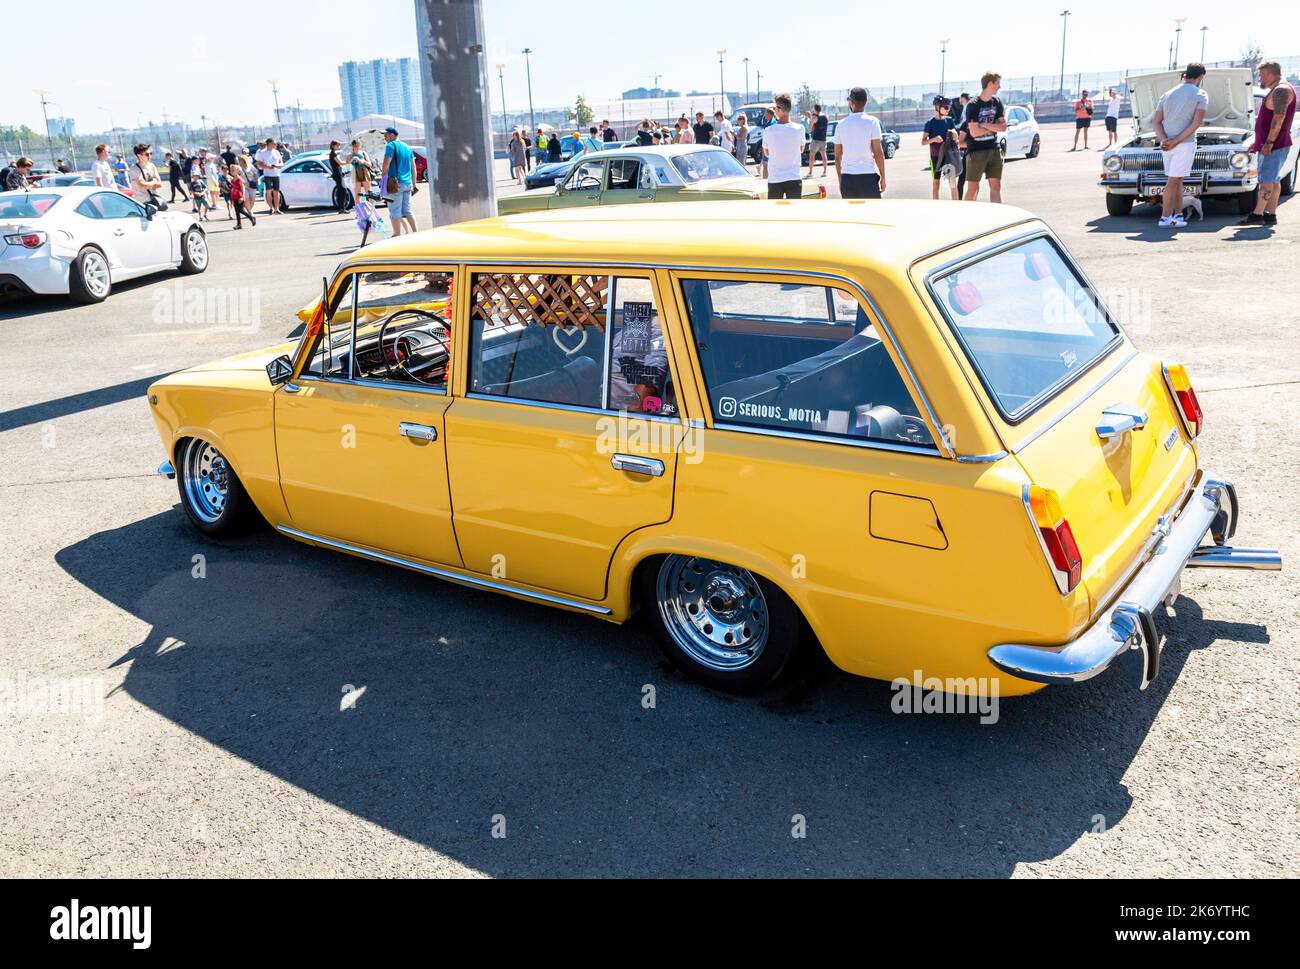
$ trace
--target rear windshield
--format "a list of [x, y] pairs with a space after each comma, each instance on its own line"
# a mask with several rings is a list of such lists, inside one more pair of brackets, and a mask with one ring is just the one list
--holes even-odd
[[1119, 333], [1090, 287], [1075, 273], [1051, 239], [1039, 237], [930, 278], [930, 285], [949, 323], [1004, 418], [1014, 422], [1023, 419], [1075, 379], [1119, 340]]
[[8, 194], [0, 195], [0, 219], [33, 219], [41, 217], [59, 200], [60, 195], [31, 193], [25, 192], [21, 194]]

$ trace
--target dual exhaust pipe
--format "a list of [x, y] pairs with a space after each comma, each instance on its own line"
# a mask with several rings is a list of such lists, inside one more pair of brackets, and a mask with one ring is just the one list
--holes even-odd
[[1279, 549], [1234, 547], [1224, 545], [1198, 546], [1186, 562], [1185, 568], [1211, 568], [1257, 570], [1262, 571], [1279, 571], [1282, 567], [1282, 558]]

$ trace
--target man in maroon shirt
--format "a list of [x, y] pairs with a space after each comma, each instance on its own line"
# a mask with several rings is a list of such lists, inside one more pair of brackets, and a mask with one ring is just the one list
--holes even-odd
[[1264, 61], [1257, 66], [1260, 86], [1268, 90], [1256, 122], [1255, 141], [1251, 151], [1258, 152], [1259, 185], [1256, 209], [1242, 221], [1241, 225], [1277, 225], [1276, 213], [1281, 193], [1282, 166], [1290, 153], [1286, 150], [1292, 145], [1291, 128], [1296, 109], [1296, 90], [1283, 77], [1280, 65], [1277, 61]]

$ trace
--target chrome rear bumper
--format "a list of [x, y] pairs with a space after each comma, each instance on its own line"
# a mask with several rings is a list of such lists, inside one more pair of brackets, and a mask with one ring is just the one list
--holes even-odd
[[[1281, 570], [1281, 555], [1276, 549], [1232, 548], [1224, 544], [1235, 532], [1238, 514], [1236, 491], [1230, 483], [1206, 475], [1178, 518], [1171, 522], [1162, 519], [1156, 534], [1163, 533], [1146, 563], [1138, 571], [1116, 601], [1078, 638], [1061, 646], [1046, 647], [1008, 643], [995, 646], [987, 652], [991, 662], [1005, 672], [1030, 681], [1052, 684], [1080, 682], [1100, 674], [1129, 649], [1141, 651], [1142, 659], [1139, 687], [1144, 690], [1158, 673], [1163, 642], [1156, 629], [1153, 613], [1175, 599], [1184, 567]], [[1207, 532], [1211, 532], [1216, 545], [1200, 546]]]

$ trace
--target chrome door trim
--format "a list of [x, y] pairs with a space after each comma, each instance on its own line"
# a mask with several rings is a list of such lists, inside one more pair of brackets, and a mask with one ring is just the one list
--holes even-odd
[[1103, 387], [1106, 383], [1123, 369], [1138, 355], [1138, 351], [1134, 349], [1100, 379], [1074, 403], [1058, 414], [1045, 424], [1014, 445], [1010, 446], [1009, 450], [1013, 453], [1018, 453], [1084, 404]]
[[871, 449], [907, 453], [930, 457], [937, 457], [937, 450], [933, 448], [925, 448], [913, 445], [898, 444], [882, 441], [863, 440], [765, 428], [761, 427], [724, 423], [715, 423], [713, 429], [812, 442], [823, 444], [834, 444]]
[[640, 456], [617, 453], [612, 456], [611, 467], [616, 470], [652, 477], [663, 477], [665, 466], [662, 460]]
[[610, 417], [637, 419], [681, 425], [683, 421], [677, 417], [663, 416], [609, 409], [531, 400], [486, 394], [479, 392], [467, 392], [464, 399], [469, 399], [535, 407], [546, 409], [591, 414]]
[[304, 374], [299, 377], [301, 383], [323, 383], [367, 387], [405, 392], [412, 392], [444, 396], [448, 395], [446, 389], [423, 384], [392, 381], [384, 381], [365, 378], [348, 379], [339, 377], [327, 377]]
[[[704, 264], [683, 264], [610, 260], [600, 261], [556, 259], [512, 258], [506, 257], [450, 260], [465, 266], [526, 266], [663, 270], [687, 272], [762, 275], [783, 275], [832, 280], [847, 286], [859, 294], [874, 313], [916, 391], [933, 427], [938, 431], [940, 447], [935, 449], [934, 456], [941, 450], [950, 458], [956, 458], [956, 449], [948, 439], [939, 419], [885, 317], [876, 303], [860, 284], [848, 277], [833, 273], [785, 267], [738, 267]], [[446, 265], [449, 259], [390, 258], [386, 259], [360, 259], [348, 263], [348, 270], [367, 264]], [[835, 442], [835, 438], [826, 437], [820, 440]], [[976, 239], [989, 233], [981, 233]]]
[[390, 554], [311, 534], [281, 524], [276, 530], [286, 535], [313, 543], [327, 548], [349, 552], [375, 561], [396, 565], [469, 587], [508, 593], [541, 602], [568, 607], [599, 615], [609, 615], [613, 611], [609, 608], [569, 598], [538, 592], [501, 582], [483, 579], [424, 564]]
[[1008, 456], [1008, 451], [1004, 450], [981, 455], [958, 456], [956, 460], [960, 463], [974, 464], [989, 463], [994, 463]]

